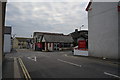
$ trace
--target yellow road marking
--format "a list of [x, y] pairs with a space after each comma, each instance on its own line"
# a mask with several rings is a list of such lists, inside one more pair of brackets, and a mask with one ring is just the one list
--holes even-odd
[[29, 75], [28, 71], [25, 66], [21, 58], [20, 59], [21, 61], [25, 70], [27, 74], [29, 79], [31, 80], [30, 73]]
[[24, 75], [26, 79], [27, 80], [27, 76], [22, 64], [18, 58], [18, 60], [22, 69]]
[[19, 62], [23, 72], [26, 79], [27, 80], [32, 80], [29, 73], [28, 72], [28, 71], [25, 66], [21, 58], [18, 58]]

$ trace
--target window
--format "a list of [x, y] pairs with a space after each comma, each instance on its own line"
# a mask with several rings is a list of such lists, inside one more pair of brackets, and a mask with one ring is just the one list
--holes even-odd
[[70, 47], [71, 46], [70, 43], [64, 43], [64, 47]]

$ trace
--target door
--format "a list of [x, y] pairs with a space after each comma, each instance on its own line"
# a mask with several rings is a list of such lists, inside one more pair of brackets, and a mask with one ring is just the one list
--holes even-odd
[[45, 42], [42, 42], [42, 50], [45, 50]]

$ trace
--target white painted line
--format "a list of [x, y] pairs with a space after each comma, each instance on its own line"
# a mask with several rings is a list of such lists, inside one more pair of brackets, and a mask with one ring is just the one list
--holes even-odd
[[69, 56], [66, 54], [63, 55], [67, 57], [78, 58], [74, 56]]
[[67, 54], [64, 55], [67, 56]]
[[41, 54], [39, 56], [49, 57], [51, 56], [47, 56], [42, 54]]
[[36, 55], [34, 58], [34, 61], [37, 61]]
[[60, 59], [56, 59], [59, 61], [70, 64], [78, 67], [82, 67], [82, 66], [74, 63], [62, 60]]
[[28, 57], [26, 58], [30, 59], [32, 58]]
[[36, 62], [37, 60], [36, 55], [34, 58], [30, 57], [27, 57], [27, 58]]
[[112, 76], [118, 78], [120, 78], [119, 76], [106, 72], [103, 73], [110, 76]]

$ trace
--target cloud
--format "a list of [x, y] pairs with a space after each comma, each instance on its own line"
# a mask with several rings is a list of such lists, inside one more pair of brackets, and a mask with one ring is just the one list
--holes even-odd
[[[3, 2], [7, 2], [5, 1], [10, 2], [87, 2], [91, 0], [0, 0]], [[92, 0], [90, 1], [99, 2], [119, 2], [119, 0]]]
[[[90, 0], [8, 0], [8, 2], [88, 2]], [[94, 0], [97, 1], [101, 1], [99, 0]], [[107, 0], [110, 1], [112, 0]], [[5, 0], [5, 1], [6, 1], [7, 0]]]
[[13, 28], [13, 34], [17, 34], [17, 36], [21, 36], [30, 37], [33, 32], [36, 31], [56, 32], [65, 33], [63, 34], [68, 34], [72, 32], [75, 28], [79, 28], [83, 23], [85, 26], [85, 27], [81, 29], [87, 29], [88, 27], [87, 16], [87, 12], [85, 11], [86, 5], [87, 7], [88, 2], [37, 2], [39, 3], [35, 2], [10, 2], [8, 3], [7, 4], [7, 8], [6, 21], [6, 25], [11, 25]]

